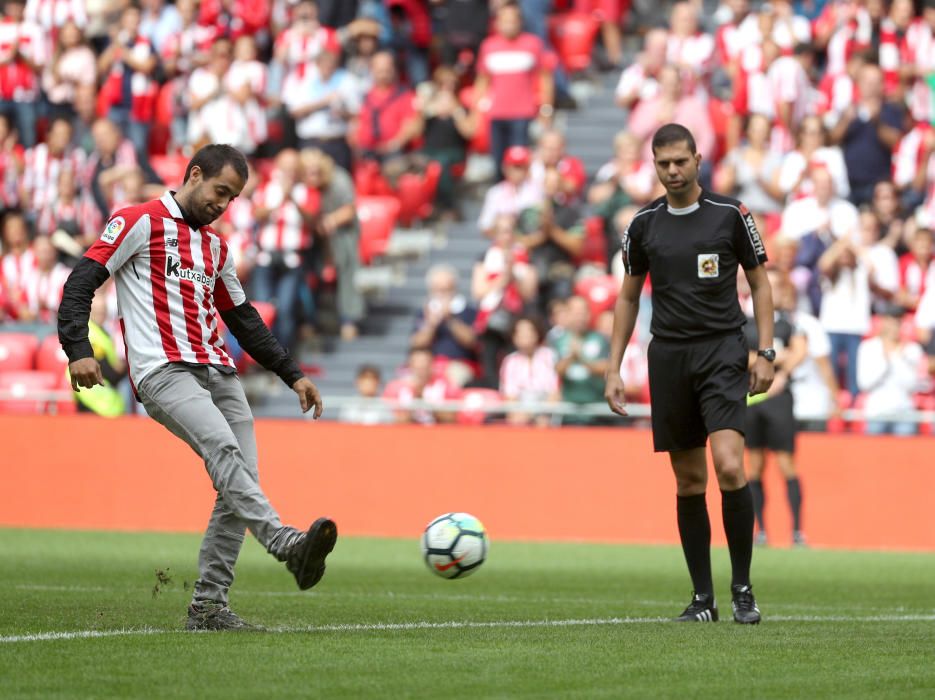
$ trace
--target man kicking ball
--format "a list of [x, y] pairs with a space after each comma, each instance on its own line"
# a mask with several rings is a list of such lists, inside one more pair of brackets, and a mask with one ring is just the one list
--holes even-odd
[[247, 301], [226, 243], [210, 226], [242, 191], [248, 176], [246, 158], [231, 146], [212, 144], [199, 149], [187, 166], [182, 187], [158, 199], [117, 211], [66, 281], [58, 319], [59, 340], [68, 357], [71, 382], [76, 391], [104, 382], [88, 338], [88, 321], [93, 293], [113, 274], [132, 384], [149, 415], [191, 446], [202, 459], [218, 495], [199, 553], [199, 576], [188, 612], [188, 630], [239, 630], [252, 628], [228, 607], [228, 595], [246, 528], [294, 575], [300, 589], [312, 588], [324, 575], [326, 557], [333, 549], [338, 534], [334, 521], [319, 517], [305, 533], [283, 524], [259, 486], [253, 418], [242, 387], [218, 329], [218, 315], [246, 352], [296, 391], [303, 412], [313, 409], [316, 420], [322, 413], [320, 393], [265, 326], [255, 308]]

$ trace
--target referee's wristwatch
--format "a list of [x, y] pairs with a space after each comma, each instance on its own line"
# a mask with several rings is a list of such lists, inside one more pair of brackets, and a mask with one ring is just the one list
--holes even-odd
[[763, 358], [772, 363], [776, 360], [776, 353], [775, 349], [771, 348], [767, 348], [763, 349], [759, 349], [757, 352], [758, 356]]

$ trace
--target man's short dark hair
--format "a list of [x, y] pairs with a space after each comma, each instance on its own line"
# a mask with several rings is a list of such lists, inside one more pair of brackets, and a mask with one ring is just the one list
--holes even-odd
[[376, 365], [370, 364], [363, 364], [358, 367], [356, 375], [358, 379], [365, 376], [372, 376], [379, 381], [381, 378], [381, 371]]
[[202, 173], [204, 179], [209, 179], [217, 176], [226, 165], [230, 165], [245, 182], [249, 176], [247, 163], [244, 155], [234, 147], [226, 144], [209, 144], [198, 150], [186, 167], [183, 183], [188, 182], [193, 167], [198, 166]]
[[696, 143], [693, 136], [689, 130], [680, 124], [674, 123], [669, 123], [659, 128], [655, 133], [652, 140], [652, 150], [654, 154], [658, 148], [681, 142], [686, 142], [690, 151], [694, 155], [697, 151]]

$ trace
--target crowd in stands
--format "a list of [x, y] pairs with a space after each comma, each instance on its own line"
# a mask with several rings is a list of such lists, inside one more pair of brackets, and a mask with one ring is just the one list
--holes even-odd
[[[215, 227], [229, 242], [251, 298], [265, 303], [275, 335], [293, 350], [322, 330], [321, 303], [334, 304], [334, 332], [352, 342], [368, 312], [353, 277], [382, 250], [361, 233], [365, 199], [395, 198], [398, 219], [462, 220], [458, 182], [470, 154], [489, 153], [496, 171], [475, 227], [488, 246], [465, 280], [450, 266], [436, 266], [428, 274], [426, 302], [413, 322], [410, 352], [398, 377], [380, 377], [376, 367], [360, 368], [359, 393], [397, 400], [496, 397], [511, 423], [550, 423], [542, 411], [523, 409], [524, 402], [601, 402], [616, 292], [622, 275], [619, 239], [636, 210], [664, 193], [653, 168], [650, 140], [657, 127], [674, 120], [691, 128], [701, 153], [703, 186], [739, 198], [752, 213], [781, 279], [776, 305], [808, 336], [808, 358], [795, 369], [793, 386], [800, 418], [825, 422], [851, 406], [865, 409], [868, 432], [915, 433], [919, 425], [885, 420], [891, 413], [934, 406], [930, 378], [935, 370], [935, 127], [935, 2], [929, 0], [724, 1], [712, 12], [699, 0], [668, 2], [658, 23], [634, 12], [625, 0], [174, 0], [5, 0], [0, 28], [0, 324], [52, 323], [67, 272], [116, 210], [159, 195], [181, 179], [187, 158], [204, 143], [231, 143], [250, 156], [251, 174], [245, 190]], [[568, 80], [584, 65], [562, 40], [563, 21], [598, 35], [591, 70], [620, 71], [614, 98], [621, 109], [607, 163], [589, 173], [555, 122], [556, 110], [574, 106]], [[621, 368], [632, 402], [646, 401], [645, 353], [650, 307], [648, 285], [638, 329]], [[364, 422], [457, 420], [446, 410], [357, 411]], [[96, 319], [119, 349], [114, 290], [103, 287]], [[565, 416], [564, 422], [595, 422], [587, 416]]]

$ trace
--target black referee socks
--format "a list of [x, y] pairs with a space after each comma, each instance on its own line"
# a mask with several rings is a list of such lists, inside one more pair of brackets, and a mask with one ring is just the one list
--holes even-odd
[[695, 594], [704, 594], [713, 595], [713, 588], [710, 553], [711, 529], [704, 493], [691, 496], [677, 496], [677, 520], [683, 551], [692, 581]]
[[765, 500], [765, 496], [762, 485], [762, 481], [758, 479], [751, 479], [747, 481], [752, 494], [756, 523], [761, 532], [765, 532], [764, 510]]
[[733, 491], [721, 491], [722, 499], [722, 512], [724, 528], [729, 550], [732, 568], [732, 586], [741, 585], [750, 585], [750, 570], [753, 547], [754, 512], [752, 491], [748, 485]]

